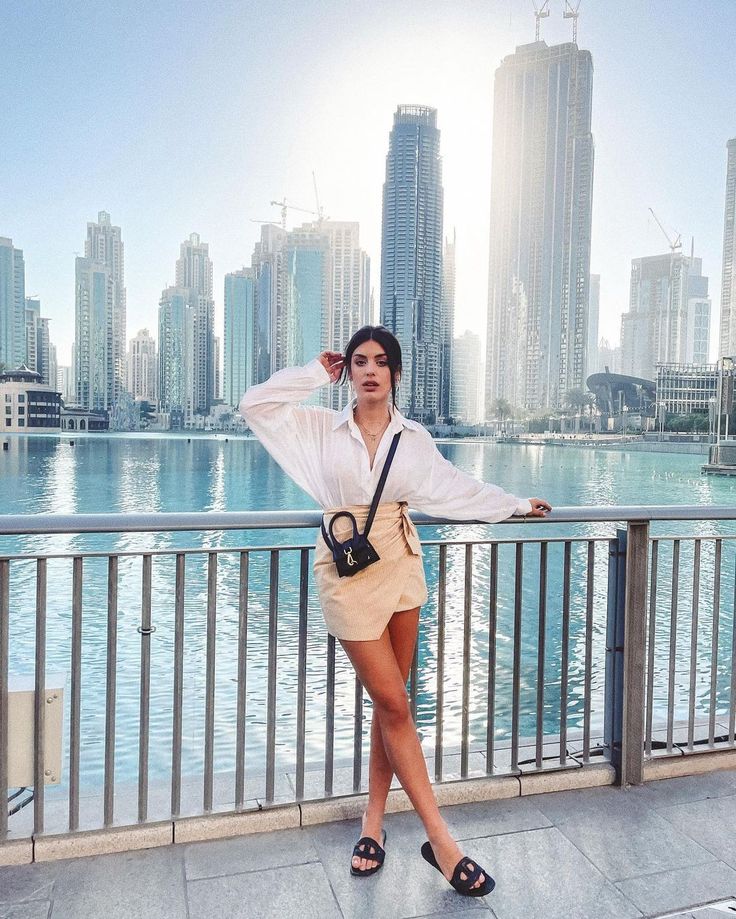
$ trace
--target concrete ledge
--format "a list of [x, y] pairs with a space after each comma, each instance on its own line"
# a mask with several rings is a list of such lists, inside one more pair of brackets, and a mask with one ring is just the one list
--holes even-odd
[[13, 840], [0, 844], [0, 866], [21, 865], [33, 862], [33, 839], [24, 839], [22, 840]]
[[300, 826], [300, 813], [298, 805], [292, 804], [288, 806], [282, 806], [245, 812], [211, 815], [178, 819], [174, 823], [173, 841], [177, 843], [185, 843], [203, 841], [272, 831]]
[[644, 781], [656, 780], [688, 775], [700, 774], [727, 769], [736, 769], [736, 750], [728, 749], [724, 750], [711, 750], [698, 753], [679, 754], [672, 757], [659, 757], [644, 762]]
[[173, 825], [169, 820], [161, 823], [156, 823], [104, 830], [91, 831], [61, 835], [38, 836], [34, 840], [34, 861], [39, 862], [144, 849], [170, 845], [173, 841]]
[[512, 775], [471, 778], [434, 785], [433, 787], [439, 806], [512, 798], [519, 796], [519, 777]]
[[616, 775], [614, 767], [608, 763], [587, 765], [583, 767], [575, 766], [568, 769], [556, 769], [545, 772], [522, 774], [519, 778], [522, 796], [535, 794], [609, 785], [615, 782]]

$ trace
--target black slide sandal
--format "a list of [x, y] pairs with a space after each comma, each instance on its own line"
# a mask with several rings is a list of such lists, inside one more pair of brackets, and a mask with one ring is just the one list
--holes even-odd
[[[474, 861], [465, 855], [457, 864], [454, 870], [452, 878], [449, 882], [454, 889], [461, 895], [473, 897], [480, 897], [489, 894], [495, 887], [495, 880]], [[427, 841], [421, 846], [421, 854], [424, 859], [444, 876], [432, 849], [431, 844]], [[485, 875], [485, 881], [480, 887], [474, 888], [473, 886], [482, 874]], [[466, 875], [465, 879], [461, 878], [462, 873]], [[470, 869], [470, 865], [475, 866]]]
[[[356, 844], [353, 849], [353, 857], [357, 857], [378, 862], [375, 866], [363, 870], [354, 868], [351, 861], [350, 874], [357, 877], [367, 877], [374, 874], [382, 867], [386, 854], [384, 849], [373, 837], [363, 836]], [[386, 839], [386, 832], [384, 828], [382, 832], [382, 841], [384, 846]]]

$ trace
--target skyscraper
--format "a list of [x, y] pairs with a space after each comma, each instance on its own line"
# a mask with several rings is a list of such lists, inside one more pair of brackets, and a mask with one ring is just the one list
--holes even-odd
[[452, 362], [450, 413], [455, 421], [473, 425], [480, 421], [481, 372], [481, 343], [478, 335], [466, 329], [463, 335], [455, 338], [453, 345]]
[[100, 210], [97, 223], [87, 222], [87, 238], [85, 242], [85, 257], [106, 267], [110, 275], [112, 286], [111, 318], [112, 322], [111, 359], [112, 364], [112, 389], [110, 397], [111, 403], [117, 399], [124, 387], [126, 348], [126, 291], [124, 283], [124, 250], [120, 227], [112, 226], [110, 214]]
[[191, 413], [207, 415], [215, 397], [214, 307], [213, 292], [213, 269], [208, 250], [208, 243], [201, 243], [199, 234], [194, 233], [180, 246], [180, 257], [176, 263], [176, 288], [190, 290], [189, 307], [193, 310], [192, 323], [192, 340]]
[[632, 259], [629, 311], [622, 316], [621, 337], [621, 372], [625, 374], [655, 380], [657, 363], [680, 364], [699, 362], [699, 358], [707, 359], [709, 338], [710, 302], [708, 298], [708, 278], [702, 276], [702, 259], [685, 256], [679, 251], [673, 250], [669, 254]]
[[158, 398], [158, 364], [156, 344], [148, 329], [142, 329], [130, 340], [127, 358], [126, 388], [134, 400], [144, 400], [155, 406]]
[[29, 369], [40, 374], [43, 385], [56, 386], [56, 353], [54, 345], [50, 342], [49, 325], [49, 319], [40, 315], [41, 305], [39, 299], [27, 297], [25, 301], [25, 337], [26, 345], [24, 362]]
[[452, 356], [454, 332], [455, 295], [456, 261], [456, 233], [454, 229], [452, 241], [445, 240], [443, 259], [443, 273], [441, 307], [441, 341], [440, 364], [440, 415], [444, 420], [452, 416], [451, 399]]
[[719, 356], [731, 357], [736, 355], [736, 137], [728, 141], [727, 171], [725, 201], [722, 276]]
[[226, 274], [224, 281], [224, 351], [223, 355], [224, 377], [224, 403], [232, 407], [236, 407], [247, 388], [256, 382], [255, 364], [256, 354], [255, 272], [253, 268], [244, 268], [239, 271]]
[[436, 109], [418, 105], [398, 105], [389, 139], [383, 198], [380, 321], [396, 335], [401, 345], [403, 369], [400, 389], [402, 405], [408, 416], [427, 423], [434, 422], [440, 409], [440, 376], [442, 341], [442, 299], [443, 194], [440, 143]]
[[106, 264], [87, 257], [76, 257], [75, 262], [75, 328], [74, 367], [76, 390], [75, 404], [92, 411], [110, 411], [114, 402], [114, 378], [113, 344], [114, 332], [113, 309], [115, 288], [111, 270]]
[[190, 305], [192, 294], [189, 288], [168, 287], [162, 293], [159, 305], [159, 410], [164, 413], [175, 414], [183, 420], [192, 415], [192, 368], [193, 310]]
[[280, 330], [283, 323], [283, 273], [282, 269], [283, 249], [287, 235], [285, 229], [265, 223], [261, 230], [261, 239], [255, 246], [251, 264], [254, 272], [256, 288], [256, 310], [255, 333], [256, 340], [255, 369], [255, 382], [263, 382], [276, 370], [284, 366], [280, 344]]
[[[307, 361], [324, 349], [342, 350], [354, 332], [370, 321], [370, 260], [360, 245], [358, 222], [320, 220], [304, 224], [289, 231], [270, 225], [263, 226], [260, 242], [256, 244], [252, 261], [255, 299], [253, 381], [259, 382], [283, 367]], [[338, 411], [347, 402], [348, 390], [342, 386], [321, 390], [317, 399]]]
[[12, 239], [0, 237], [0, 363], [8, 370], [15, 370], [25, 361], [25, 269], [23, 251], [13, 246]]
[[599, 366], [598, 341], [600, 306], [600, 274], [590, 274], [589, 301], [588, 329], [586, 346], [587, 350], [586, 371], [588, 375], [603, 369]]
[[543, 40], [516, 48], [516, 53], [506, 57], [495, 73], [491, 197], [491, 214], [486, 368], [486, 416], [492, 413], [495, 400], [503, 398], [515, 406], [536, 410], [563, 404], [567, 390], [584, 386], [586, 375], [593, 168], [594, 153], [591, 122], [593, 64], [590, 53], [570, 43], [549, 47]]

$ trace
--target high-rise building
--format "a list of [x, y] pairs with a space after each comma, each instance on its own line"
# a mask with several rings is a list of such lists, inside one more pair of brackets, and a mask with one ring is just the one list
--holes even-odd
[[266, 223], [261, 230], [261, 238], [255, 247], [252, 260], [256, 289], [255, 350], [254, 368], [256, 382], [263, 382], [276, 370], [284, 366], [280, 342], [283, 338], [281, 330], [284, 323], [283, 312], [283, 249], [287, 235], [284, 229]]
[[658, 363], [677, 364], [701, 363], [707, 360], [709, 340], [710, 302], [708, 296], [708, 279], [702, 276], [702, 260], [673, 249], [669, 254], [632, 259], [629, 311], [622, 316], [621, 335], [621, 370], [622, 374], [654, 380]]
[[600, 303], [600, 274], [590, 274], [588, 330], [586, 347], [587, 351], [586, 362], [587, 374], [600, 371], [598, 348], [599, 341], [598, 337], [599, 329]]
[[73, 404], [75, 399], [75, 383], [73, 370], [73, 366], [57, 366], [56, 385], [56, 390], [61, 393], [62, 400], [66, 404]]
[[451, 384], [450, 391], [450, 413], [455, 423], [476, 424], [481, 420], [481, 400], [482, 390], [481, 367], [481, 341], [478, 335], [466, 329], [463, 335], [455, 338], [453, 343]]
[[114, 329], [113, 308], [115, 297], [115, 284], [111, 270], [106, 264], [87, 257], [76, 257], [75, 262], [75, 367], [76, 405], [91, 411], [110, 411], [114, 402], [115, 383], [113, 349]]
[[168, 287], [162, 293], [159, 305], [159, 411], [166, 413], [177, 413], [183, 419], [192, 415], [193, 308], [191, 307], [192, 291], [188, 288]]
[[219, 336], [214, 336], [214, 398], [216, 402], [222, 401], [222, 388], [221, 375], [222, 371], [221, 354], [221, 342]]
[[158, 400], [158, 360], [155, 340], [150, 334], [148, 329], [142, 329], [130, 340], [128, 349], [127, 362], [126, 389], [135, 401], [146, 401], [152, 405], [156, 405]]
[[444, 420], [452, 416], [451, 401], [451, 379], [453, 358], [452, 354], [454, 334], [455, 295], [456, 265], [456, 233], [453, 228], [452, 242], [445, 240], [443, 259], [443, 273], [441, 307], [441, 340], [440, 365], [440, 417]]
[[25, 355], [25, 266], [22, 250], [14, 247], [11, 238], [0, 237], [0, 363], [7, 371], [16, 369], [24, 363]]
[[549, 47], [543, 40], [519, 47], [503, 60], [495, 75], [493, 129], [488, 312], [486, 362], [486, 417], [498, 398], [531, 410], [562, 406], [570, 389], [583, 387], [586, 376], [594, 144], [591, 129], [593, 63], [590, 53], [570, 43]]
[[[288, 232], [270, 225], [263, 226], [260, 242], [256, 245], [252, 261], [254, 293], [253, 346], [253, 381], [258, 383], [280, 368], [308, 361], [322, 350], [343, 350], [353, 333], [371, 319], [370, 282], [370, 259], [360, 247], [359, 226], [357, 222], [320, 220], [302, 225]], [[333, 387], [319, 392], [318, 401], [337, 410], [345, 404], [349, 394], [346, 387]]]
[[[343, 352], [353, 334], [361, 327], [370, 323], [370, 258], [360, 246], [359, 226], [357, 222], [322, 221], [319, 227], [328, 240], [329, 250], [328, 277], [328, 313], [325, 325], [325, 349]], [[329, 406], [335, 410], [341, 410], [349, 398], [348, 387], [335, 386], [325, 390]]]
[[224, 350], [223, 357], [224, 379], [224, 401], [227, 406], [236, 407], [245, 391], [257, 381], [256, 372], [256, 289], [255, 270], [251, 268], [244, 268], [239, 271], [226, 274], [224, 282]]
[[440, 410], [440, 375], [442, 344], [442, 310], [443, 194], [440, 143], [436, 109], [418, 105], [398, 105], [389, 139], [383, 200], [380, 314], [382, 323], [396, 335], [402, 347], [402, 378], [400, 390], [403, 407], [409, 417], [428, 423], [434, 422]]
[[727, 142], [727, 168], [724, 223], [722, 275], [720, 330], [719, 356], [724, 357], [736, 356], [736, 137]]
[[27, 297], [25, 301], [25, 364], [27, 368], [40, 374], [43, 385], [50, 386], [56, 386], [56, 349], [50, 340], [49, 319], [40, 315], [41, 305], [39, 299]]
[[208, 414], [215, 397], [214, 301], [213, 296], [213, 266], [209, 257], [208, 244], [201, 242], [199, 234], [194, 233], [180, 246], [180, 257], [176, 263], [176, 288], [190, 290], [189, 305], [193, 311], [192, 324], [193, 343], [191, 384], [192, 390], [191, 412], [195, 414]]
[[85, 242], [85, 257], [106, 267], [109, 273], [112, 287], [112, 338], [111, 343], [112, 383], [111, 402], [116, 401], [124, 388], [126, 349], [126, 291], [124, 281], [124, 246], [122, 240], [120, 227], [112, 225], [110, 214], [100, 210], [97, 222], [87, 222], [87, 238]]

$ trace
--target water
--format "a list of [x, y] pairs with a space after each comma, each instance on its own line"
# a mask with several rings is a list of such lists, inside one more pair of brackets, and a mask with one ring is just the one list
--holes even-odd
[[[0, 512], [9, 514], [310, 509], [315, 504], [286, 477], [255, 440], [156, 435], [75, 436], [75, 446], [58, 436], [9, 437], [10, 449], [0, 455]], [[439, 445], [443, 454], [461, 469], [522, 496], [542, 496], [555, 505], [650, 504], [735, 504], [736, 480], [700, 475], [701, 456], [466, 442]], [[201, 770], [205, 692], [207, 550], [314, 542], [314, 531], [243, 533], [109, 534], [0, 537], [0, 554], [63, 554], [197, 548], [205, 551], [186, 558], [183, 770], [194, 775]], [[107, 558], [84, 561], [82, 665], [82, 778], [87, 785], [101, 782], [105, 708]], [[116, 777], [122, 781], [137, 776], [140, 661], [141, 559], [134, 556], [119, 559]], [[167, 555], [153, 561], [152, 616], [158, 630], [151, 642], [152, 663], [150, 768], [152, 777], [166, 778], [171, 763], [174, 557]], [[215, 769], [234, 767], [238, 624], [239, 554], [220, 555], [218, 579]], [[280, 567], [277, 708], [277, 763], [293, 770], [297, 670], [298, 598], [298, 553], [285, 552]], [[249, 577], [247, 757], [251, 766], [263, 768], [268, 636], [268, 554], [252, 554]], [[448, 549], [445, 679], [445, 743], [459, 741], [461, 700], [464, 549]], [[487, 701], [489, 546], [474, 550], [471, 658], [471, 738], [484, 739]], [[500, 545], [495, 736], [501, 740], [509, 734], [513, 636], [514, 546]], [[559, 726], [563, 545], [550, 545], [545, 653], [544, 731], [554, 733]], [[524, 558], [521, 681], [522, 735], [535, 733], [538, 631], [538, 548]], [[324, 756], [326, 677], [326, 637], [314, 592], [310, 592], [307, 668], [307, 759]], [[587, 545], [574, 541], [571, 554], [569, 727], [581, 724]], [[11, 580], [11, 674], [33, 672], [35, 565], [14, 561]], [[72, 580], [70, 559], [49, 561], [47, 667], [69, 672]], [[425, 556], [430, 599], [423, 612], [417, 721], [421, 732], [429, 732], [435, 716], [437, 549], [428, 547]], [[616, 529], [611, 523], [536, 527], [520, 526], [422, 528], [422, 538], [511, 538], [522, 536], [609, 537]], [[593, 708], [601, 712], [606, 602], [606, 544], [596, 543], [593, 591]], [[719, 708], [729, 689], [733, 608], [733, 544], [725, 541], [717, 677]], [[349, 665], [337, 647], [335, 755], [351, 757], [354, 686]], [[712, 544], [703, 543], [698, 656], [710, 660], [714, 571]], [[661, 543], [656, 646], [665, 659], [669, 649], [671, 543]], [[687, 524], [654, 524], [653, 533], [704, 536], [736, 532], [733, 524], [705, 521]], [[686, 542], [681, 555], [680, 609], [683, 623], [692, 604], [691, 542]], [[677, 668], [687, 683], [691, 637], [689, 627], [679, 629], [676, 644]], [[655, 714], [661, 715], [666, 701], [666, 666], [655, 682]], [[697, 685], [698, 709], [708, 706], [710, 681], [705, 669]], [[687, 717], [687, 696], [678, 689], [676, 716]]]

